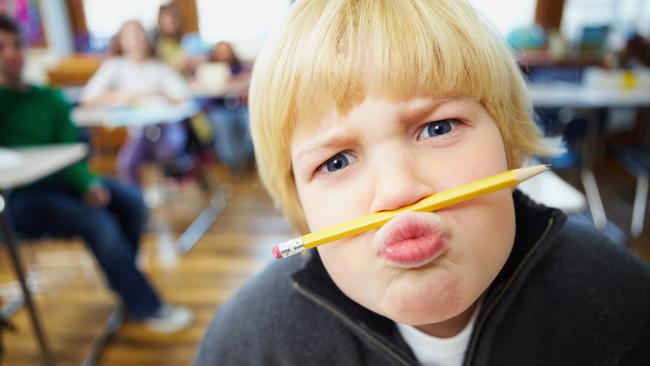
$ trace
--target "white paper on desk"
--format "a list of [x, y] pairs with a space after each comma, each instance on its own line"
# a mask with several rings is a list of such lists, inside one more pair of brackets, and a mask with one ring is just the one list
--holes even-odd
[[21, 161], [21, 156], [17, 153], [11, 150], [3, 148], [0, 148], [0, 170], [4, 170], [14, 168], [20, 165]]

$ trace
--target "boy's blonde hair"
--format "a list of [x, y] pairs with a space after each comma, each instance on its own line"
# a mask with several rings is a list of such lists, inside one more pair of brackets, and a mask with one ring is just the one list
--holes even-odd
[[296, 230], [305, 234], [308, 229], [296, 191], [291, 162], [291, 137], [296, 123], [312, 123], [334, 107], [343, 115], [372, 92], [397, 101], [421, 96], [436, 97], [469, 96], [482, 103], [499, 128], [504, 142], [510, 167], [518, 167], [527, 155], [549, 152], [531, 117], [531, 110], [524, 81], [510, 52], [494, 31], [486, 26], [467, 2], [456, 0], [299, 0], [293, 7], [284, 26], [272, 35], [257, 59], [252, 77], [249, 102], [252, 132], [260, 177], [272, 197]]

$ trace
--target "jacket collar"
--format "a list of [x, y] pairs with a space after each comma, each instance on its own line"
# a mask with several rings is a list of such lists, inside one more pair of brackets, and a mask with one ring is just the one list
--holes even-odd
[[[479, 336], [483, 332], [488, 332], [495, 327], [490, 327], [506, 310], [511, 300], [521, 287], [530, 272], [534, 268], [546, 251], [566, 219], [565, 215], [559, 210], [537, 204], [517, 189], [513, 194], [515, 206], [516, 226], [515, 239], [512, 251], [506, 263], [486, 292], [483, 301], [469, 346], [465, 364], [471, 364], [471, 355], [478, 345], [478, 340], [485, 337]], [[403, 340], [393, 321], [371, 311], [356, 303], [341, 292], [327, 273], [317, 251], [311, 251], [303, 266], [292, 275], [294, 286], [300, 293], [340, 318], [352, 330], [376, 346], [377, 341], [383, 343], [382, 348], [389, 352], [394, 352], [393, 358], [400, 363], [407, 364], [416, 363], [412, 353]]]

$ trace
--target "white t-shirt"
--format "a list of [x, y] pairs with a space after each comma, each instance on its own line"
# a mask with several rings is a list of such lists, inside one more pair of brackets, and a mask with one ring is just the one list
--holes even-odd
[[112, 57], [103, 62], [98, 70], [88, 82], [81, 95], [81, 100], [87, 100], [107, 91], [134, 92], [147, 92], [156, 91], [174, 99], [182, 100], [191, 98], [191, 90], [183, 78], [173, 69], [160, 61], [153, 59], [148, 59], [142, 62], [138, 63], [124, 57]]
[[442, 338], [434, 337], [423, 332], [412, 326], [397, 323], [397, 326], [402, 336], [413, 352], [419, 362], [425, 366], [461, 366], [465, 355], [474, 326], [479, 307], [477, 306], [470, 320], [463, 330], [458, 334], [449, 338]]

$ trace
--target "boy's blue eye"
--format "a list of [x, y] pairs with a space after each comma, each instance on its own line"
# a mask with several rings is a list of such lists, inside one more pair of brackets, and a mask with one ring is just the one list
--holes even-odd
[[418, 135], [418, 140], [437, 137], [445, 135], [453, 131], [459, 121], [455, 119], [447, 119], [443, 120], [437, 121], [427, 123]]
[[342, 169], [346, 167], [351, 163], [354, 158], [351, 154], [347, 153], [338, 153], [333, 156], [321, 165], [318, 170], [321, 172], [327, 172], [331, 173]]

